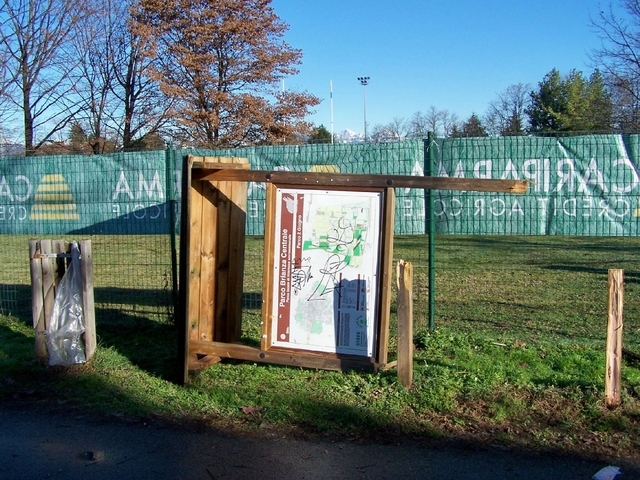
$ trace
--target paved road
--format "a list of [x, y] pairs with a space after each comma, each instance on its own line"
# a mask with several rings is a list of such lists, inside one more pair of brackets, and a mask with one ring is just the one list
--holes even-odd
[[[165, 425], [150, 425], [93, 419], [88, 415], [26, 411], [0, 405], [0, 479], [63, 479], [67, 480], [182, 479], [188, 480], [237, 479], [265, 480], [278, 479], [396, 479], [479, 480], [514, 479], [525, 480], [558, 479], [591, 479], [606, 463], [570, 457], [536, 455], [532, 456], [496, 449], [478, 449], [417, 445], [409, 442], [392, 445], [365, 444], [346, 441], [298, 440], [267, 432], [260, 436], [246, 436]], [[629, 466], [620, 480], [640, 478], [640, 469], [634, 471]]]

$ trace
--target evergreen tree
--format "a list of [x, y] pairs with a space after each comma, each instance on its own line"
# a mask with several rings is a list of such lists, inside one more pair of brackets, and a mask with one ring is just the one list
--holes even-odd
[[74, 154], [91, 154], [92, 152], [91, 148], [88, 141], [88, 137], [81, 124], [76, 122], [72, 124], [70, 129], [69, 136], [69, 151]]
[[322, 124], [314, 130], [311, 135], [308, 143], [316, 144], [321, 143], [331, 143], [332, 139], [331, 134]]
[[525, 110], [529, 118], [531, 132], [560, 131], [566, 129], [559, 115], [567, 110], [567, 100], [563, 81], [560, 72], [555, 68], [546, 74], [542, 82], [539, 83], [539, 87], [537, 92], [531, 92], [531, 105]]
[[613, 106], [610, 93], [606, 87], [602, 75], [597, 70], [587, 80], [580, 71], [573, 70], [563, 78], [557, 69], [552, 69], [539, 84], [538, 92], [531, 92], [531, 103], [526, 112], [529, 117], [531, 133], [554, 132], [596, 132], [609, 131], [612, 127]]
[[588, 130], [596, 132], [610, 132], [614, 126], [614, 107], [613, 98], [600, 71], [594, 71], [589, 80], [589, 86], [587, 92], [589, 108], [588, 117]]
[[454, 138], [467, 137], [484, 137], [488, 136], [488, 135], [479, 117], [474, 113], [465, 121], [460, 126], [454, 125], [451, 132], [450, 137]]

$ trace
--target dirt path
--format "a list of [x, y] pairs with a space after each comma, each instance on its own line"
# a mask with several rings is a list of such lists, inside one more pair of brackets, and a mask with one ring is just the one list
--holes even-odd
[[[97, 420], [88, 415], [69, 414], [61, 412], [30, 411], [0, 404], [0, 479], [63, 479], [67, 480], [136, 479], [243, 479], [260, 480], [283, 479], [458, 479], [475, 480], [518, 479], [522, 480], [561, 479], [591, 479], [606, 463], [565, 456], [531, 455], [493, 448], [479, 449], [420, 445], [402, 441], [393, 445], [367, 444], [342, 441], [294, 439], [268, 431], [258, 437], [139, 422]], [[640, 478], [640, 471], [627, 467], [623, 479]]]

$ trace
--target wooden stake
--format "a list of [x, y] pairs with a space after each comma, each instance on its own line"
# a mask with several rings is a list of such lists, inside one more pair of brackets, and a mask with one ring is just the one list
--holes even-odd
[[621, 371], [622, 347], [623, 311], [623, 280], [624, 272], [620, 269], [610, 269], [609, 274], [608, 322], [607, 331], [606, 362], [605, 393], [605, 401], [608, 408], [617, 407], [620, 403]]
[[32, 311], [33, 325], [35, 332], [35, 348], [36, 356], [41, 362], [46, 362], [48, 358], [45, 333], [45, 316], [44, 305], [42, 259], [35, 258], [35, 253], [40, 253], [40, 240], [29, 240], [30, 269], [31, 277]]
[[413, 301], [412, 284], [413, 276], [411, 263], [400, 260], [397, 266], [397, 272], [398, 294], [397, 302], [398, 330], [398, 360], [397, 364], [398, 374], [401, 383], [408, 388], [412, 387], [413, 373]]
[[83, 310], [85, 333], [84, 331], [85, 354], [87, 362], [94, 355], [97, 343], [96, 336], [94, 294], [92, 253], [91, 240], [86, 239], [79, 242], [81, 257], [81, 263], [80, 261], [83, 293]]

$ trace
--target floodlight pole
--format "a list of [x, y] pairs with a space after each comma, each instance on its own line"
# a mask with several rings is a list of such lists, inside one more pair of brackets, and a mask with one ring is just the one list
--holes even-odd
[[366, 106], [366, 87], [369, 83], [370, 77], [358, 77], [358, 79], [363, 87], [364, 91], [364, 140], [366, 143], [367, 139], [367, 127]]

